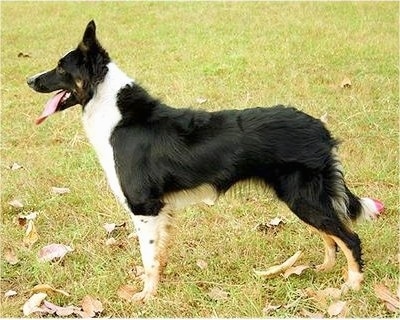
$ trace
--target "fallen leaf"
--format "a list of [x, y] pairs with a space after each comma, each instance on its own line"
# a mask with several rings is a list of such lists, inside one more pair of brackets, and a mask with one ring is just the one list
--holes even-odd
[[115, 223], [105, 223], [103, 226], [107, 233], [110, 233], [115, 229], [116, 225]]
[[107, 233], [110, 234], [115, 230], [120, 228], [124, 228], [126, 226], [126, 222], [124, 222], [119, 224], [111, 223], [105, 223], [103, 226]]
[[49, 295], [53, 293], [59, 293], [66, 296], [70, 296], [70, 294], [65, 291], [60, 289], [56, 289], [51, 286], [47, 284], [38, 284], [32, 288], [32, 292], [41, 292], [45, 293]]
[[26, 247], [30, 248], [34, 245], [33, 244], [37, 242], [39, 238], [39, 235], [34, 224], [33, 220], [29, 220], [28, 223], [26, 230], [25, 235], [23, 239], [23, 242]]
[[37, 217], [38, 216], [38, 212], [29, 212], [28, 214], [24, 215], [19, 215], [19, 218], [27, 220], [35, 220]]
[[12, 297], [18, 294], [17, 293], [17, 292], [13, 290], [7, 290], [9, 291], [5, 292], [4, 297]]
[[326, 289], [316, 291], [316, 294], [319, 295], [335, 300], [339, 300], [342, 294], [342, 290], [335, 288], [327, 287], [329, 288], [324, 288]]
[[111, 237], [112, 238], [108, 238], [105, 243], [107, 247], [108, 246], [111, 246], [117, 244], [117, 242], [115, 238]]
[[97, 299], [96, 299], [89, 295], [88, 295], [84, 297], [82, 301], [82, 309], [85, 314], [89, 317], [93, 317], [97, 315], [95, 314], [100, 314], [103, 310], [103, 306], [101, 302]]
[[328, 307], [327, 311], [330, 316], [339, 316], [343, 317], [345, 316], [347, 312], [347, 307], [346, 309], [347, 302], [339, 300], [339, 301], [334, 302]]
[[229, 299], [228, 298], [228, 293], [216, 287], [212, 288], [207, 294], [212, 300], [220, 301]]
[[28, 54], [26, 54], [22, 52], [19, 52], [17, 56], [19, 58], [28, 58], [31, 56]]
[[316, 312], [318, 313], [311, 312], [303, 308], [302, 310], [301, 308], [300, 314], [305, 317], [310, 318], [315, 318], [313, 319], [322, 318], [325, 316], [323, 315], [325, 314], [321, 313]]
[[345, 77], [340, 84], [340, 87], [343, 88], [349, 88], [353, 85], [352, 84], [351, 80], [347, 77]]
[[19, 260], [16, 254], [12, 248], [8, 247], [4, 249], [4, 257], [7, 262], [12, 265], [15, 265], [19, 263]]
[[17, 218], [17, 224], [22, 227], [24, 227], [29, 220], [35, 220], [38, 214], [38, 212], [31, 212], [25, 215], [23, 214], [20, 214]]
[[292, 266], [298, 260], [302, 253], [301, 251], [297, 251], [297, 252], [283, 263], [282, 264], [273, 266], [267, 269], [268, 270], [260, 271], [254, 270], [254, 272], [257, 276], [268, 277], [272, 277], [284, 272], [285, 271]]
[[117, 292], [118, 297], [119, 297], [128, 301], [132, 301], [131, 299], [136, 292], [137, 294], [137, 290], [133, 286], [129, 285], [124, 285], [120, 287]]
[[12, 171], [18, 170], [22, 168], [23, 168], [23, 166], [15, 162], [10, 166], [10, 170], [14, 170]]
[[196, 103], [201, 104], [205, 104], [203, 103], [207, 102], [207, 99], [202, 97], [200, 97], [196, 99]]
[[206, 269], [208, 267], [208, 263], [205, 261], [201, 259], [199, 259], [198, 261], [197, 259], [196, 265], [201, 269]]
[[400, 309], [400, 299], [390, 292], [390, 291], [385, 285], [381, 284], [376, 284], [374, 287], [374, 291], [377, 297], [383, 301], [384, 301], [386, 306], [390, 311], [394, 312], [398, 312]]
[[264, 316], [267, 316], [274, 311], [279, 310], [277, 309], [281, 308], [281, 305], [277, 305], [267, 304], [266, 305], [263, 309], [262, 311]]
[[43, 306], [48, 309], [48, 313], [50, 314], [54, 314], [55, 312], [58, 316], [62, 317], [66, 317], [71, 315], [75, 313], [76, 314], [81, 311], [81, 309], [75, 306], [70, 306], [64, 307], [58, 306], [46, 300], [43, 301]]
[[46, 262], [51, 261], [57, 259], [61, 259], [68, 253], [74, 251], [72, 250], [74, 249], [69, 246], [61, 244], [50, 244], [40, 249], [38, 255], [40, 263], [41, 262]]
[[321, 122], [325, 123], [326, 125], [328, 122], [328, 114], [327, 112], [323, 114], [320, 118]]
[[328, 306], [328, 299], [332, 301], [338, 301], [342, 295], [342, 291], [336, 288], [332, 288], [328, 287], [330, 288], [326, 288], [323, 290], [314, 290], [310, 288], [306, 288], [304, 291], [306, 295], [307, 296], [312, 298], [320, 307], [325, 308]]
[[300, 266], [291, 267], [287, 269], [284, 273], [283, 277], [286, 278], [293, 274], [299, 275], [305, 270], [311, 267], [307, 266], [308, 265], [298, 265]]
[[275, 218], [271, 220], [270, 220], [268, 224], [272, 226], [277, 226], [281, 224], [282, 222], [283, 224], [283, 220], [281, 218], [277, 217]]
[[61, 195], [65, 194], [70, 193], [70, 189], [69, 188], [61, 187], [52, 187], [52, 193], [56, 194]]
[[47, 294], [43, 293], [35, 293], [37, 294], [33, 294], [24, 304], [22, 308], [24, 316], [28, 316], [33, 313], [38, 312], [42, 312], [42, 308], [41, 310], [39, 307], [42, 302], [47, 296]]
[[13, 207], [14, 208], [19, 209], [24, 207], [23, 203], [19, 200], [17, 199], [13, 199], [15, 200], [11, 200], [9, 203], [9, 205]]

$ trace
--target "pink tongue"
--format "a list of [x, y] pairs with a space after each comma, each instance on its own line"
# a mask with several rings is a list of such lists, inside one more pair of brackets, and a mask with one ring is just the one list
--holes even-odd
[[43, 112], [42, 113], [39, 118], [36, 119], [35, 123], [38, 125], [42, 123], [46, 118], [56, 112], [58, 106], [62, 98], [66, 93], [66, 91], [60, 91], [48, 101]]

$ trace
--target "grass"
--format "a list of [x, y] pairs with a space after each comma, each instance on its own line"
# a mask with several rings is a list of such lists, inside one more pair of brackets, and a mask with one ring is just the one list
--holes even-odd
[[[134, 240], [126, 241], [128, 229], [120, 234], [121, 247], [105, 247], [104, 222], [130, 222], [111, 194], [93, 152], [84, 136], [78, 107], [53, 117], [37, 128], [32, 122], [40, 114], [47, 97], [32, 92], [25, 84], [26, 77], [53, 66], [59, 56], [77, 44], [87, 22], [93, 18], [97, 21], [99, 38], [120, 67], [168, 104], [213, 110], [224, 108], [239, 108], [280, 103], [291, 104], [317, 117], [327, 112], [331, 131], [343, 141], [340, 152], [350, 187], [359, 195], [376, 197], [385, 203], [386, 211], [382, 220], [356, 227], [362, 239], [366, 263], [365, 282], [361, 291], [345, 295], [351, 317], [393, 317], [373, 293], [373, 285], [384, 281], [394, 292], [398, 275], [398, 133], [399, 79], [398, 4], [378, 2], [366, 3], [284, 3], [250, 2], [188, 3], [118, 2], [2, 3], [1, 9], [1, 209], [1, 248], [13, 247], [21, 263], [13, 266], [1, 259], [1, 317], [21, 317], [21, 307], [31, 294], [30, 289], [38, 283], [46, 283], [71, 293], [70, 297], [51, 296], [50, 300], [61, 305], [78, 304], [87, 293], [101, 300], [105, 309], [102, 315], [113, 317], [262, 317], [265, 303], [288, 305], [268, 314], [274, 317], [299, 317], [303, 308], [312, 311], [326, 311], [300, 293], [306, 288], [339, 287], [343, 281], [341, 271], [345, 261], [341, 253], [336, 268], [328, 274], [317, 274], [310, 269], [299, 277], [260, 279], [251, 274], [253, 267], [261, 269], [283, 261], [297, 250], [304, 250], [300, 263], [321, 263], [323, 256], [322, 241], [274, 198], [271, 192], [264, 192], [256, 187], [241, 186], [213, 207], [192, 207], [176, 215], [177, 230], [165, 277], [156, 299], [145, 305], [131, 304], [118, 297], [116, 291], [123, 284], [141, 284], [129, 276], [128, 271], [140, 262], [138, 247]], [[18, 213], [40, 212], [36, 222], [40, 239], [30, 250], [22, 246], [23, 231], [14, 220]], [[76, 249], [60, 264], [40, 264], [36, 256], [40, 247], [55, 242], [71, 245]], [[286, 225], [273, 235], [255, 231], [255, 226], [278, 216], [286, 218]], [[227, 300], [214, 301], [206, 294], [215, 286], [230, 294]], [[71, 193], [61, 196], [50, 193], [53, 186], [70, 187]], [[15, 210], [7, 203], [20, 198], [25, 208]], [[346, 76], [352, 81], [351, 88], [343, 89], [339, 85]], [[4, 292], [10, 289], [17, 291], [18, 296], [4, 299]], [[24, 167], [13, 172], [8, 166], [15, 161]], [[202, 270], [195, 263], [200, 259], [209, 264]], [[203, 105], [195, 101], [200, 97], [208, 99]], [[18, 57], [20, 51], [29, 57]]]

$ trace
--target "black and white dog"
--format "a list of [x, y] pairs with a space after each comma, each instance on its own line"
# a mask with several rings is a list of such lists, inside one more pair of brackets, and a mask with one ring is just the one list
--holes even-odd
[[325, 270], [332, 268], [335, 262], [336, 245], [340, 247], [346, 257], [348, 265], [347, 287], [358, 289], [363, 278], [362, 269], [363, 265], [360, 238], [349, 227], [349, 221], [360, 218], [375, 219], [383, 208], [380, 202], [369, 198], [358, 198], [346, 187], [341, 164], [337, 155], [337, 142], [320, 121], [291, 107], [281, 106], [212, 112], [171, 108], [152, 97], [114, 64], [97, 39], [95, 23], [91, 21], [87, 26], [82, 39], [77, 48], [60, 59], [56, 68], [28, 79], [29, 86], [39, 92], [47, 93], [57, 91], [37, 121], [38, 125], [51, 114], [79, 104], [83, 106], [83, 122], [86, 133], [98, 156], [112, 191], [132, 217], [139, 239], [141, 254], [145, 272], [143, 290], [133, 296], [133, 300], [146, 300], [156, 293], [161, 272], [167, 261], [166, 251], [172, 222], [172, 213], [188, 205], [202, 202], [210, 204], [237, 182], [249, 179], [255, 179], [261, 181], [273, 189], [278, 197], [301, 219], [319, 232], [325, 244], [325, 259], [318, 269]]

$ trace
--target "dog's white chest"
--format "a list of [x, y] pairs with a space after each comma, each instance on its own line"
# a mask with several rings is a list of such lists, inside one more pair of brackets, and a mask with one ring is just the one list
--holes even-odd
[[111, 189], [121, 203], [126, 207], [126, 199], [122, 191], [116, 171], [113, 149], [110, 140], [113, 130], [121, 119], [121, 114], [117, 106], [117, 94], [119, 89], [132, 81], [113, 64], [108, 64], [109, 70], [103, 83], [98, 86], [96, 94], [94, 96], [85, 107], [83, 114], [83, 124], [88, 138], [96, 152], [100, 163], [105, 173]]

